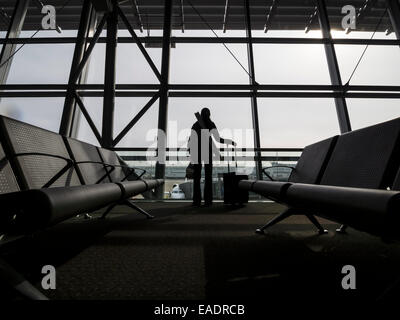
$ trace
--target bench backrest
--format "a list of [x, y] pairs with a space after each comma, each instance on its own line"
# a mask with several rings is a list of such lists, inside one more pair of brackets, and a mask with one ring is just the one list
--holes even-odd
[[[21, 189], [23, 190], [41, 188], [64, 169], [68, 163], [65, 159], [71, 159], [62, 138], [59, 134], [0, 115], [0, 135], [3, 146], [8, 156]], [[82, 185], [73, 167], [71, 167], [60, 176], [50, 187], [58, 187]], [[61, 157], [59, 158], [42, 155], [32, 155], [20, 156], [24, 153], [41, 153]]]
[[322, 175], [326, 168], [329, 159], [335, 146], [338, 136], [336, 136], [326, 139], [305, 147], [297, 164], [295, 168], [292, 172], [289, 178], [289, 182], [298, 183], [318, 184], [320, 182]]
[[107, 176], [107, 172], [102, 162], [103, 162], [100, 156], [96, 146], [71, 138], [64, 138], [67, 148], [70, 152], [70, 156], [77, 162], [84, 162], [88, 161], [93, 163], [78, 163], [76, 167], [78, 173], [82, 178], [84, 184], [92, 184], [110, 182]]
[[110, 178], [111, 182], [119, 182], [123, 180], [125, 178], [126, 174], [124, 168], [119, 166], [124, 163], [120, 161], [119, 157], [118, 156], [115, 151], [110, 150], [103, 148], [98, 148], [99, 153], [104, 163], [105, 163], [116, 166], [114, 170], [110, 173]]
[[13, 172], [10, 164], [4, 152], [4, 150], [1, 144], [0, 145], [0, 194], [8, 193], [13, 192], [19, 191], [19, 187], [17, 181]]
[[385, 189], [392, 186], [400, 163], [400, 118], [368, 127], [347, 133], [340, 136], [337, 142], [322, 178], [321, 184], [326, 185], [352, 187], [364, 188]]

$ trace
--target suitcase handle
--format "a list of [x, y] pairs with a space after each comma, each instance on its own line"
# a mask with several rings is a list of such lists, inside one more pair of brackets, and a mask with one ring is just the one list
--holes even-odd
[[[228, 173], [230, 173], [230, 150], [231, 150], [228, 144], [227, 143], [228, 156], [227, 154], [228, 158]], [[237, 172], [237, 160], [236, 149], [233, 145], [232, 148], [232, 149], [234, 153], [235, 168]]]

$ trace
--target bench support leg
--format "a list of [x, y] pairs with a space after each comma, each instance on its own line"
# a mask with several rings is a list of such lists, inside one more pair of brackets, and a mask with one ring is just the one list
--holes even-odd
[[29, 282], [21, 275], [5, 262], [0, 260], [0, 276], [1, 282], [6, 282], [12, 287], [20, 294], [24, 297], [30, 300], [47, 300], [49, 299], [38, 290]]
[[328, 233], [328, 230], [324, 229], [315, 217], [314, 215], [306, 215], [309, 220], [317, 227], [319, 234], [324, 234]]
[[283, 220], [287, 218], [293, 214], [293, 210], [290, 208], [288, 208], [280, 214], [272, 219], [266, 224], [260, 228], [256, 229], [255, 233], [256, 232], [258, 234], [264, 234], [264, 230], [269, 227], [274, 225]]
[[118, 203], [113, 203], [115, 204], [111, 204], [102, 215], [100, 218], [102, 219], [106, 219], [105, 218], [108, 214]]
[[122, 203], [133, 209], [144, 215], [149, 219], [153, 219], [154, 217], [141, 208], [137, 206], [137, 205], [133, 203], [129, 200], [126, 200]]
[[347, 225], [341, 225], [340, 228], [336, 229], [336, 233], [342, 234], [346, 234]]

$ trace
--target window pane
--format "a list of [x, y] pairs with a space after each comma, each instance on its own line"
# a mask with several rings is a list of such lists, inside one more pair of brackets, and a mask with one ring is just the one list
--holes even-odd
[[[400, 85], [400, 75], [399, 71], [400, 63], [400, 48], [397, 46], [369, 46], [357, 68], [349, 84], [360, 85]], [[339, 65], [343, 83], [346, 83], [349, 79], [359, 60], [366, 46], [356, 45], [335, 45]]]
[[[146, 84], [155, 83], [159, 83], [159, 81], [136, 44], [118, 44], [117, 48], [116, 73], [116, 83], [141, 83]], [[162, 48], [146, 48], [147, 53], [149, 54], [160, 73]]]
[[334, 100], [332, 99], [307, 98], [298, 99], [276, 98], [259, 98], [258, 102], [259, 122], [260, 126], [261, 146], [269, 148], [302, 148], [308, 145], [328, 137], [339, 134], [339, 129]]
[[206, 107], [210, 109], [211, 113], [211, 118], [215, 123], [222, 137], [234, 139], [238, 144], [239, 148], [245, 147], [252, 148], [254, 144], [253, 143], [252, 116], [251, 111], [251, 103], [249, 98], [242, 98], [238, 99], [232, 98], [170, 98], [169, 102], [168, 127], [168, 146], [173, 147], [186, 147], [191, 127], [197, 120], [194, 114], [196, 112], [200, 112], [202, 108]]
[[256, 80], [261, 84], [330, 84], [330, 78], [323, 45], [315, 45], [273, 44], [258, 44], [254, 46], [254, 54], [256, 74]]
[[[74, 48], [74, 44], [26, 44], [20, 51], [14, 55], [7, 81], [8, 84], [63, 84], [68, 82]], [[18, 45], [17, 49], [22, 47]]]
[[[117, 146], [120, 147], [157, 147], [154, 139], [157, 135], [158, 121], [158, 99], [131, 129]], [[151, 98], [149, 97], [131, 97], [127, 98], [117, 97], [116, 102], [114, 124], [114, 138], [118, 135], [146, 104]]]
[[397, 99], [346, 99], [350, 119], [353, 130], [368, 126], [382, 122], [399, 117], [400, 117], [400, 101]]
[[1, 98], [0, 103], [0, 113], [5, 116], [9, 117], [41, 127], [55, 132], [59, 132], [59, 128], [64, 104], [64, 98]]
[[105, 58], [105, 53], [106, 45], [103, 43], [97, 43], [94, 48], [91, 54], [90, 60], [88, 61], [89, 65], [87, 79], [87, 83], [90, 84], [104, 84], [104, 80]]
[[248, 84], [249, 80], [249, 75], [245, 72], [248, 70], [247, 61], [247, 49], [246, 45], [240, 44], [227, 44], [228, 47], [243, 66], [245, 71], [240, 65], [222, 44], [177, 44], [175, 49], [171, 49], [171, 69], [170, 82], [182, 84], [193, 83], [203, 84], [206, 83], [227, 83], [240, 84], [238, 83]]
[[[220, 133], [221, 137], [232, 139], [237, 142], [239, 148], [246, 147], [253, 148], [253, 137], [251, 107], [251, 103], [249, 98], [234, 99], [235, 98], [170, 98], [169, 104], [168, 125], [168, 146], [174, 148], [187, 148], [187, 144], [191, 127], [197, 120], [194, 114], [196, 112], [200, 112], [202, 108], [207, 107], [211, 110], [211, 118], [216, 125]], [[185, 170], [189, 161], [177, 161], [176, 155], [185, 156], [184, 152], [177, 153], [169, 152], [173, 159], [167, 162], [166, 169], [166, 191], [172, 191], [174, 185], [179, 184], [185, 194], [186, 199], [191, 199], [192, 195], [192, 181], [185, 181]], [[213, 161], [213, 189], [214, 199], [223, 199], [223, 185], [222, 174], [228, 172], [228, 161]], [[237, 161], [238, 168], [234, 170], [241, 174], [247, 174], [254, 178], [254, 161]], [[239, 151], [236, 156], [247, 155], [243, 152]], [[227, 147], [216, 142], [216, 146], [225, 148]], [[235, 164], [232, 160], [230, 164], [231, 171]], [[221, 156], [228, 156], [227, 152], [222, 152]], [[229, 156], [234, 156], [231, 151]], [[170, 198], [175, 198], [171, 193]]]
[[[103, 97], [85, 97], [81, 100], [83, 100], [84, 105], [96, 127], [100, 134], [102, 129], [102, 119], [103, 101]], [[84, 116], [78, 111], [78, 124], [77, 137], [78, 139], [95, 145], [99, 144], [96, 138], [86, 120]]]

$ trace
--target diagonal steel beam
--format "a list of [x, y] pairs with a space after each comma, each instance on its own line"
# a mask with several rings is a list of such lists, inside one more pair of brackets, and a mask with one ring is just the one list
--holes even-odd
[[116, 137], [113, 142], [113, 146], [117, 145], [123, 138], [131, 129], [142, 117], [150, 108], [159, 97], [161, 92], [157, 92], [146, 104], [136, 115]]
[[126, 26], [131, 35], [134, 39], [138, 47], [142, 53], [156, 76], [161, 83], [161, 75], [158, 70], [151, 58], [144, 47], [142, 43], [134, 31], [128, 20], [125, 15], [122, 11], [118, 5], [117, 7], [117, 11], [122, 20]]
[[[89, 39], [91, 39], [96, 31], [96, 27], [98, 22], [98, 14], [92, 5], [91, 14], [89, 18], [89, 23], [86, 34], [86, 38], [84, 46], [85, 50], [89, 44]], [[73, 108], [73, 112], [71, 126], [69, 134], [70, 137], [76, 138], [78, 134], [80, 120], [81, 118], [81, 113], [78, 108], [75, 101]], [[77, 82], [76, 91], [80, 85], [87, 85], [87, 80], [89, 73], [90, 62], [91, 58], [90, 57], [84, 68]]]
[[[317, 0], [317, 4], [319, 20], [323, 38], [327, 40], [327, 41], [324, 45], [328, 66], [331, 81], [332, 85], [342, 86], [342, 82], [338, 63], [335, 50], [334, 44], [332, 43], [331, 30], [325, 0]], [[351, 126], [346, 101], [344, 96], [335, 98], [335, 103], [338, 120], [341, 133], [351, 131]]]
[[81, 61], [78, 66], [72, 78], [72, 82], [75, 83], [78, 79], [88, 60], [97, 42], [106, 23], [108, 15], [109, 14], [105, 13], [102, 18], [92, 39], [89, 45], [83, 56]]
[[227, 24], [229, 11], [229, 0], [226, 0], [225, 5], [224, 13], [223, 26], [223, 33], [225, 33], [227, 28]]
[[91, 129], [99, 143], [101, 146], [102, 140], [101, 136], [90, 115], [85, 107], [81, 98], [79, 94], [75, 92], [74, 95], [78, 105], [81, 111], [89, 125]]
[[272, 4], [270, 5], [269, 10], [267, 16], [266, 22], [264, 26], [264, 33], [267, 33], [271, 24], [271, 21], [276, 10], [276, 6], [277, 0], [272, 0]]
[[85, 0], [83, 4], [78, 32], [75, 45], [74, 53], [71, 66], [67, 92], [66, 97], [64, 103], [63, 113], [62, 114], [59, 132], [61, 135], [70, 136], [72, 124], [75, 105], [75, 94], [74, 96], [76, 80], [74, 82], [74, 75], [76, 70], [78, 66], [81, 61], [84, 54], [86, 41], [86, 37], [89, 26], [91, 12], [93, 9], [90, 0]]
[[[18, 0], [16, 2], [12, 17], [9, 26], [5, 39], [6, 40], [14, 38], [18, 38], [24, 22], [29, 4], [29, 0]], [[13, 53], [14, 55], [17, 45], [15, 44], [7, 43], [3, 45], [3, 46], [0, 52], [0, 85], [5, 84], [8, 76], [12, 61]]]
[[133, 9], [134, 9], [134, 14], [138, 21], [138, 25], [141, 33], [143, 32], [143, 25], [141, 17], [141, 15], [138, 4], [136, 0], [131, 0]]

